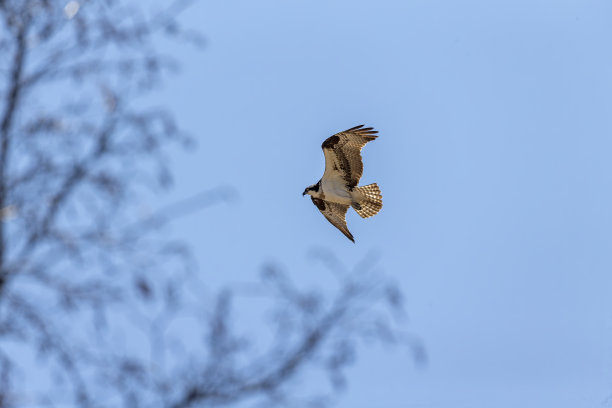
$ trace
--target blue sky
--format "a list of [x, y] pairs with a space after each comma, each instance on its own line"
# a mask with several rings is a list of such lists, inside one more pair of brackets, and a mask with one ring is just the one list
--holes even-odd
[[[236, 203], [201, 212], [175, 223], [173, 233], [188, 240], [197, 256], [204, 281], [214, 285], [255, 279], [262, 264], [272, 261], [281, 265], [295, 278], [327, 285], [325, 271], [314, 272], [308, 254], [312, 248], [326, 248], [350, 268], [372, 252], [380, 254], [379, 268], [396, 280], [406, 295], [410, 329], [424, 340], [430, 363], [419, 370], [403, 350], [365, 349], [349, 372], [349, 387], [337, 404], [341, 408], [470, 407], [602, 407], [612, 392], [612, 44], [612, 1], [361, 1], [199, 1], [181, 20], [205, 34], [208, 46], [201, 52], [188, 47], [167, 48], [183, 62], [183, 68], [157, 95], [176, 115], [183, 127], [197, 137], [198, 150], [171, 154], [177, 186], [165, 200], [171, 201], [215, 185], [232, 185], [241, 197]], [[377, 181], [384, 195], [384, 209], [374, 218], [362, 221], [352, 210], [347, 217], [356, 245], [331, 226], [301, 192], [320, 178], [325, 163], [319, 144], [331, 134], [362, 123], [376, 127], [381, 136], [364, 149], [365, 170], [362, 185]]]

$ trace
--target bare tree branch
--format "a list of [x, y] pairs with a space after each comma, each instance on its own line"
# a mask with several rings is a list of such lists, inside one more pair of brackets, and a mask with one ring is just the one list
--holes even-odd
[[[0, 208], [5, 209], [7, 192], [6, 187], [6, 174], [8, 167], [9, 152], [11, 139], [9, 134], [15, 115], [21, 93], [21, 88], [20, 84], [23, 74], [26, 51], [26, 37], [29, 20], [25, 19], [16, 29], [16, 33], [14, 39], [16, 46], [13, 59], [9, 81], [9, 89], [5, 103], [5, 107], [0, 124]], [[5, 231], [2, 223], [0, 223], [0, 293], [5, 283], [5, 274], [1, 267], [4, 263], [4, 256], [6, 244]]]

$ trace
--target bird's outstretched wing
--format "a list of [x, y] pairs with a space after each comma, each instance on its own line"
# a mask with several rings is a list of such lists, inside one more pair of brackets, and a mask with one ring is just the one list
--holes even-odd
[[349, 206], [326, 201], [315, 197], [310, 197], [315, 205], [330, 223], [336, 227], [349, 239], [355, 243], [354, 239], [347, 226], [345, 217]]
[[377, 138], [376, 133], [371, 127], [364, 128], [363, 124], [338, 133], [330, 137], [323, 142], [322, 147], [325, 156], [326, 164], [323, 179], [341, 178], [349, 188], [353, 188], [358, 185], [363, 172], [363, 164], [361, 154], [361, 150], [366, 143]]

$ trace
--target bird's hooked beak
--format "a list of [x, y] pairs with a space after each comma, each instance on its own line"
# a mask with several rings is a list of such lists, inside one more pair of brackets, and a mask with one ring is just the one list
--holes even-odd
[[306, 190], [305, 190], [302, 195], [304, 195], [302, 196], [306, 195]]

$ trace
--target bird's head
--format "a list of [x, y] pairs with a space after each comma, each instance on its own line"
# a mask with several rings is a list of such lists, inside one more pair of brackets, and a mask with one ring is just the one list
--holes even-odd
[[319, 190], [319, 183], [317, 183], [306, 188], [304, 191], [302, 195], [313, 195], [312, 193], [318, 192]]

